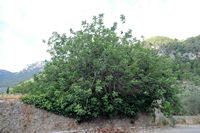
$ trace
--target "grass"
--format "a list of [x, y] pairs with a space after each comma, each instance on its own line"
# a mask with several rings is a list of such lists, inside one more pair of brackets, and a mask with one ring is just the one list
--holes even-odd
[[14, 94], [0, 94], [0, 100], [19, 100], [20, 99], [22, 95], [16, 94], [18, 95]]

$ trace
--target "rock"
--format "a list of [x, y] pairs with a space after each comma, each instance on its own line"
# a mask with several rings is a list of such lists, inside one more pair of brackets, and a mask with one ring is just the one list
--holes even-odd
[[155, 113], [154, 111], [155, 115], [155, 125], [158, 126], [168, 126], [166, 125], [170, 126], [174, 126], [173, 120], [166, 117], [164, 115], [160, 110], [161, 109], [155, 108]]

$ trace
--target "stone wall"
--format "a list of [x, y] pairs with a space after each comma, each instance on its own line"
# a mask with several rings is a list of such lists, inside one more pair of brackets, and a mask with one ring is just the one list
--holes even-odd
[[54, 114], [40, 109], [35, 108], [34, 106], [22, 104], [19, 100], [0, 100], [0, 133], [47, 133], [61, 131], [82, 132], [86, 132], [86, 130], [90, 131], [92, 130], [96, 132], [119, 132], [123, 130], [123, 132], [133, 132], [139, 129], [140, 128], [148, 127], [149, 124], [150, 126], [151, 120], [148, 116], [142, 115], [142, 119], [140, 119], [136, 121], [129, 119], [115, 119], [109, 120], [101, 119], [86, 123], [77, 124], [75, 120], [73, 119], [60, 116]]
[[200, 123], [200, 115], [196, 115], [198, 116], [174, 116], [175, 121], [177, 125], [179, 124], [183, 125], [181, 124], [188, 125], [199, 125]]
[[9, 133], [28, 133], [43, 132], [41, 131], [47, 132], [51, 130], [58, 130], [62, 129], [67, 130], [71, 128], [76, 128], [75, 120], [67, 118], [55, 115], [39, 109], [37, 109], [30, 105], [25, 105], [19, 102], [20, 101], [1, 100], [0, 103], [0, 133], [2, 132]]

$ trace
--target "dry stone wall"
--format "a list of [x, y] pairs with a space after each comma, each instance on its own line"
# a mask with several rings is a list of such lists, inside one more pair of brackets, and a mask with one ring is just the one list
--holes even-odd
[[147, 117], [143, 115], [141, 120], [136, 121], [129, 119], [117, 119], [107, 120], [101, 119], [86, 123], [77, 124], [75, 120], [70, 118], [62, 117], [64, 116], [59, 116], [44, 110], [38, 109], [33, 106], [29, 105], [26, 105], [22, 103], [18, 100], [0, 100], [0, 133], [49, 133], [62, 131], [81, 132], [91, 131], [100, 132], [122, 132], [120, 131], [127, 132], [132, 132], [136, 131], [136, 127], [144, 127], [148, 125], [148, 121], [149, 121], [148, 117]]
[[1, 100], [0, 103], [0, 133], [31, 133], [46, 132], [54, 130], [66, 130], [73, 129], [77, 128], [77, 124], [76, 124], [74, 119], [67, 118], [50, 113], [43, 110], [37, 109], [34, 107], [30, 105], [25, 105], [18, 101], [10, 101]]

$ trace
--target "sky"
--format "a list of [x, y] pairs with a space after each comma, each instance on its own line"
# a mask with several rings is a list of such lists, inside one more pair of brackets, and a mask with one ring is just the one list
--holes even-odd
[[92, 16], [104, 13], [106, 25], [110, 25], [115, 21], [120, 21], [119, 16], [123, 13], [126, 17], [126, 25], [133, 30], [133, 35], [137, 37], [143, 36], [147, 38], [157, 35], [180, 39], [185, 39], [192, 36], [196, 36], [200, 34], [200, 19], [199, 15], [200, 11], [200, 0], [0, 0], [0, 69], [3, 69], [15, 72], [19, 71], [28, 65], [43, 60], [50, 59], [50, 55], [46, 51], [48, 47], [47, 44], [42, 43], [42, 39], [47, 40], [51, 36], [52, 32], [56, 31], [60, 33], [67, 33], [71, 27], [77, 31], [80, 27], [82, 20], [91, 20]]

